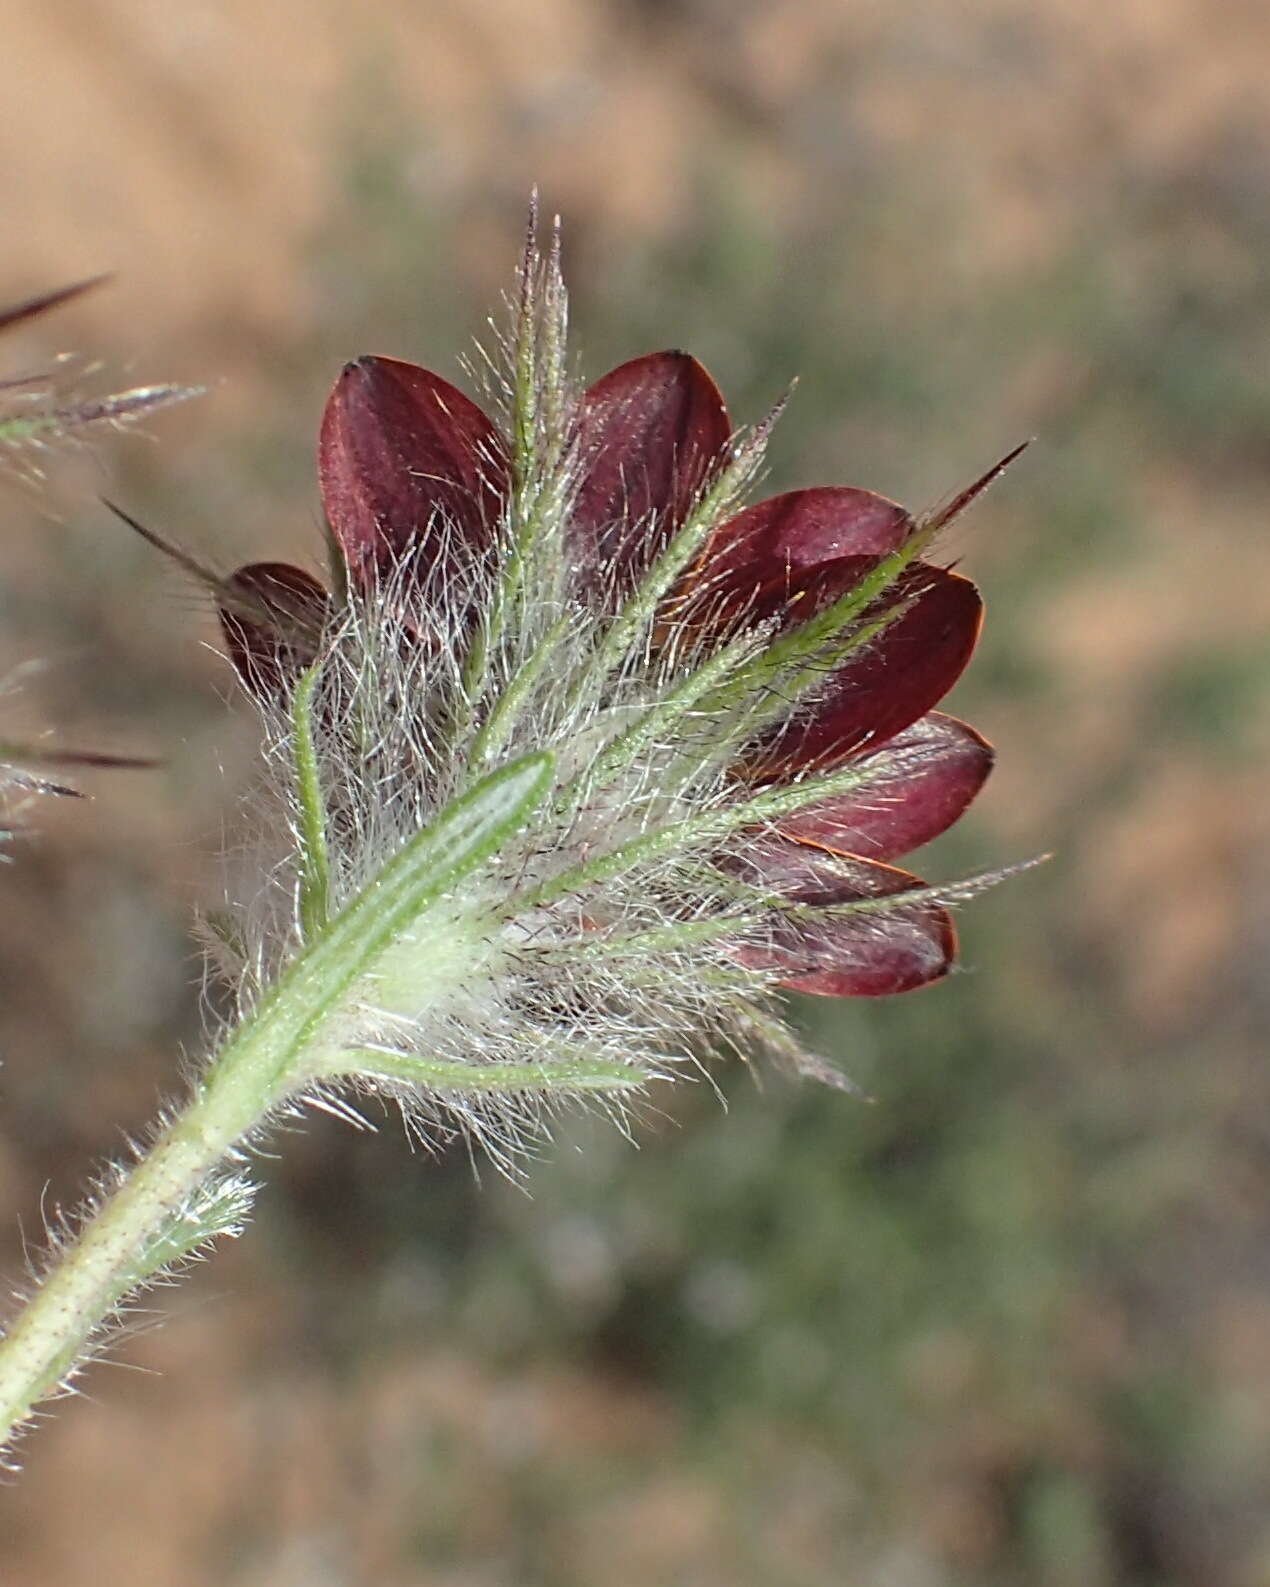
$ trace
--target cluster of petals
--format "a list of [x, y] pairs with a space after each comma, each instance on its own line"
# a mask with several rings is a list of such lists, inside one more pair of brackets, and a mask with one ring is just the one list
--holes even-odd
[[[868, 644], [847, 651], [810, 702], [792, 706], [786, 721], [744, 750], [732, 774], [746, 788], [774, 787], [859, 765], [859, 787], [798, 810], [734, 842], [719, 863], [732, 874], [795, 907], [779, 912], [761, 944], [737, 948], [738, 957], [793, 989], [835, 996], [883, 995], [923, 986], [945, 975], [957, 952], [952, 918], [916, 877], [891, 862], [948, 829], [977, 794], [992, 765], [992, 749], [969, 725], [932, 709], [962, 673], [976, 643], [983, 609], [975, 585], [951, 570], [914, 560], [879, 601], [893, 615]], [[326, 406], [318, 449], [323, 507], [351, 587], [370, 593], [394, 570], [414, 569], [425, 593], [446, 584], [438, 558], [489, 555], [511, 486], [510, 449], [495, 423], [464, 393], [424, 368], [379, 356], [347, 364]], [[684, 352], [666, 351], [639, 357], [612, 370], [582, 395], [577, 418], [578, 489], [570, 511], [567, 549], [575, 598], [594, 607], [633, 587], [683, 522], [729, 453], [733, 427], [722, 397], [706, 369]], [[715, 530], [693, 570], [671, 598], [679, 612], [696, 612], [725, 639], [741, 624], [764, 624], [773, 637], [806, 621], [851, 590], [914, 532], [914, 520], [900, 505], [863, 489], [833, 486], [792, 491], [747, 507]], [[240, 674], [257, 690], [282, 685], [300, 635], [318, 633], [332, 598], [312, 576], [285, 563], [256, 563], [240, 569], [229, 582], [244, 604], [221, 611], [229, 647]], [[840, 907], [912, 893], [911, 906], [853, 910]]]

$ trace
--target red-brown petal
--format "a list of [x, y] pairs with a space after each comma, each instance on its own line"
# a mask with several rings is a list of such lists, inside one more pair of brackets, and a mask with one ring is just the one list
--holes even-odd
[[[923, 886], [920, 879], [904, 871], [862, 859], [833, 856], [778, 838], [758, 838], [730, 868], [744, 879], [812, 909], [800, 917], [778, 917], [765, 943], [737, 948], [737, 957], [751, 968], [777, 972], [782, 987], [825, 996], [885, 996], [916, 989], [942, 978], [952, 966], [958, 942], [949, 911], [925, 897], [905, 906], [902, 895]], [[894, 899], [889, 907], [851, 914], [816, 908], [873, 899]]]
[[740, 573], [758, 567], [767, 570], [783, 565], [792, 571], [846, 556], [885, 556], [900, 548], [914, 526], [910, 514], [895, 502], [865, 490], [852, 487], [818, 487], [789, 492], [755, 504], [722, 526], [708, 548], [703, 567], [704, 578]]
[[887, 860], [921, 847], [952, 826], [980, 791], [993, 765], [994, 753], [989, 743], [963, 721], [931, 711], [890, 739], [882, 748], [859, 758], [857, 765], [865, 780], [854, 790], [779, 819], [778, 826], [783, 835], [839, 853], [848, 853], [876, 860]]
[[221, 606], [219, 615], [231, 659], [244, 683], [259, 694], [276, 694], [316, 658], [321, 631], [329, 611], [330, 599], [324, 587], [308, 573], [289, 564], [268, 562], [248, 565], [235, 572], [226, 583], [229, 593], [240, 597], [241, 604]]
[[319, 476], [325, 512], [353, 577], [363, 582], [388, 571], [428, 539], [433, 551], [419, 571], [420, 581], [487, 548], [508, 490], [508, 464], [504, 440], [483, 411], [454, 386], [422, 367], [383, 357], [365, 357], [346, 365], [325, 408], [319, 441]]
[[[935, 706], [957, 680], [972, 655], [982, 624], [982, 601], [974, 584], [959, 575], [930, 565], [917, 564], [900, 577], [875, 612], [863, 614], [866, 623], [887, 605], [908, 599], [910, 607], [836, 671], [810, 707], [796, 709], [788, 722], [741, 762], [746, 776], [761, 781], [785, 780], [812, 768], [822, 768], [868, 747], [880, 746]], [[808, 603], [807, 616], [827, 604], [823, 598]], [[822, 564], [827, 571], [840, 564]]]
[[579, 450], [584, 475], [572, 515], [573, 551], [584, 588], [627, 588], [639, 578], [683, 521], [696, 496], [719, 464], [732, 430], [722, 395], [704, 367], [685, 352], [667, 351], [638, 357], [610, 371], [583, 395], [579, 425]]

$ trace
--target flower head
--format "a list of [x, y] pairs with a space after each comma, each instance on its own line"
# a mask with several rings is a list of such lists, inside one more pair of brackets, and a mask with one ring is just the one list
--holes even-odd
[[[244, 1155], [278, 1115], [306, 1103], [354, 1116], [348, 1092], [397, 1098], [409, 1128], [427, 1142], [464, 1131], [509, 1168], [529, 1129], [566, 1101], [599, 1099], [615, 1110], [704, 1046], [767, 1047], [809, 1076], [847, 1085], [827, 1064], [802, 1051], [773, 1009], [779, 987], [832, 996], [878, 996], [926, 986], [948, 972], [957, 947], [948, 905], [995, 877], [932, 888], [890, 862], [944, 830], [971, 802], [991, 767], [991, 749], [971, 728], [934, 710], [973, 652], [982, 613], [974, 585], [927, 556], [938, 533], [1006, 464], [924, 519], [862, 489], [826, 486], [747, 504], [773, 420], [736, 432], [714, 382], [687, 353], [637, 357], [580, 391], [568, 376], [558, 227], [544, 259], [531, 224], [511, 330], [489, 368], [493, 414], [429, 370], [375, 356], [346, 365], [322, 418], [318, 463], [331, 558], [327, 582], [287, 563], [253, 562], [225, 578], [137, 523], [133, 526], [215, 593], [231, 660], [266, 722], [266, 764], [244, 882], [207, 936], [240, 1001], [183, 1108], [167, 1111], [133, 1169], [110, 1169], [76, 1239], [55, 1228], [51, 1268], [0, 1346], [0, 1436], [28, 1422], [38, 1401], [69, 1379], [128, 1297], [241, 1227], [252, 1197]], [[146, 393], [119, 397], [114, 415], [153, 403]], [[19, 321], [60, 300], [57, 295], [9, 312]], [[0, 789], [14, 751], [0, 744]]]
[[878, 996], [926, 986], [949, 971], [957, 946], [948, 906], [974, 884], [932, 889], [891, 862], [946, 830], [973, 800], [992, 766], [992, 749], [971, 727], [934, 709], [968, 663], [982, 623], [975, 585], [925, 556], [937, 534], [1006, 464], [924, 520], [870, 491], [843, 485], [800, 490], [746, 505], [772, 421], [738, 433], [712, 378], [689, 354], [670, 350], [634, 359], [578, 392], [564, 361], [565, 298], [555, 249], [544, 259], [530, 241], [503, 362], [490, 361], [493, 416], [436, 373], [389, 357], [360, 357], [341, 372], [322, 420], [317, 462], [332, 555], [329, 586], [289, 564], [251, 563], [221, 585], [221, 622], [240, 678], [275, 723], [293, 842], [269, 907], [248, 919], [243, 961], [263, 983], [316, 932], [366, 894], [386, 860], [480, 787], [496, 768], [548, 755], [543, 785], [488, 854], [384, 952], [332, 1029], [327, 1064], [314, 1076], [406, 1092], [415, 1115], [450, 1108], [477, 1125], [515, 1100], [630, 1089], [708, 1037], [751, 1046], [757, 1036], [793, 1051], [768, 1003], [777, 986], [833, 996]]

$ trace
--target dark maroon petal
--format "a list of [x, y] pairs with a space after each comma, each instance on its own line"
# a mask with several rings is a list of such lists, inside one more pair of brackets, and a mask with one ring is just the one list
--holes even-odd
[[988, 742], [966, 724], [952, 717], [931, 711], [891, 738], [882, 748], [859, 758], [856, 764], [864, 780], [857, 789], [780, 819], [778, 826], [783, 835], [839, 852], [885, 861], [920, 847], [951, 827], [977, 795], [992, 768], [994, 753]]
[[330, 597], [321, 584], [302, 570], [284, 563], [258, 563], [240, 568], [226, 583], [226, 594], [238, 600], [221, 606], [219, 616], [231, 658], [244, 683], [259, 693], [271, 694], [279, 692], [316, 658], [322, 629], [330, 608]]
[[363, 582], [387, 571], [422, 542], [435, 548], [419, 571], [421, 579], [487, 548], [508, 490], [506, 443], [482, 410], [454, 386], [424, 368], [387, 358], [365, 357], [345, 366], [323, 415], [319, 446], [319, 475], [325, 512], [353, 577]]
[[884, 556], [900, 548], [914, 524], [906, 509], [883, 497], [854, 487], [822, 487], [793, 491], [755, 504], [722, 526], [708, 548], [704, 562], [703, 576], [732, 575], [757, 566], [766, 570], [782, 565], [795, 570], [846, 556]]
[[722, 395], [703, 366], [685, 352], [667, 351], [636, 358], [612, 370], [583, 395], [579, 425], [579, 453], [584, 474], [572, 516], [573, 552], [584, 588], [627, 588], [639, 578], [683, 521], [691, 505], [719, 463], [732, 431]]
[[[896, 603], [909, 603], [906, 610], [847, 660], [833, 675], [810, 706], [794, 708], [790, 721], [742, 761], [744, 774], [758, 781], [784, 780], [815, 767], [821, 769], [865, 748], [879, 746], [933, 708], [956, 682], [974, 650], [982, 623], [982, 602], [974, 584], [951, 571], [920, 563], [906, 570], [877, 605], [861, 616], [866, 625]], [[805, 600], [794, 599], [799, 591], [792, 588], [786, 604], [791, 616], [810, 617], [850, 588], [869, 567], [869, 559], [846, 558], [805, 571], [801, 578]], [[771, 599], [763, 591], [757, 602], [759, 609]]]
[[[736, 957], [751, 968], [777, 972], [782, 987], [827, 996], [885, 996], [926, 986], [946, 975], [955, 957], [957, 944], [953, 922], [947, 909], [925, 897], [904, 905], [903, 894], [924, 886], [918, 878], [902, 870], [858, 858], [834, 856], [781, 838], [759, 837], [740, 856], [730, 857], [725, 867], [752, 884], [810, 909], [799, 917], [777, 915], [764, 943], [739, 946]], [[895, 900], [887, 906], [853, 913], [835, 913], [828, 907], [865, 900]]]

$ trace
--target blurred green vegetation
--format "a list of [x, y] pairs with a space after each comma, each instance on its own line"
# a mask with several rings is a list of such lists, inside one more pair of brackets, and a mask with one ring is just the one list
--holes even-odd
[[[1126, 1003], [1120, 954], [1135, 955], [1140, 902], [1130, 893], [1091, 919], [1082, 904], [1100, 840], [1158, 762], [1235, 765], [1255, 755], [1268, 692], [1264, 642], [1180, 627], [1134, 689], [1114, 682], [1119, 725], [1110, 745], [1067, 746], [1080, 686], [1035, 638], [1056, 599], [1107, 579], [1131, 605], [1152, 583], [1132, 575], [1160, 553], [1151, 501], [1177, 470], [1212, 504], [1237, 571], [1242, 497], [1264, 473], [1268, 383], [1248, 353], [1267, 333], [1265, 279], [1237, 293], [1181, 260], [1148, 300], [1099, 218], [1057, 258], [984, 289], [972, 272], [949, 273], [929, 239], [957, 237], [949, 203], [903, 185], [852, 195], [793, 229], [776, 226], [729, 187], [726, 168], [702, 167], [700, 204], [678, 236], [616, 257], [569, 240], [578, 335], [591, 375], [646, 346], [687, 342], [712, 365], [742, 418], [758, 414], [796, 373], [799, 390], [775, 443], [771, 489], [845, 477], [920, 503], [944, 494], [1031, 431], [1042, 439], [958, 540], [992, 607], [982, 653], [954, 704], [975, 722], [997, 723], [1013, 801], [1036, 797], [1036, 813], [985, 806], [924, 860], [940, 876], [1050, 848], [1057, 857], [966, 911], [966, 972], [935, 992], [877, 1006], [802, 1002], [797, 1018], [870, 1094], [867, 1103], [736, 1071], [688, 1091], [655, 1098], [632, 1148], [602, 1123], [567, 1129], [530, 1172], [530, 1196], [493, 1180], [478, 1191], [464, 1159], [414, 1163], [389, 1138], [350, 1140], [321, 1126], [265, 1208], [275, 1256], [307, 1290], [307, 1323], [355, 1388], [367, 1356], [393, 1358], [439, 1332], [500, 1382], [558, 1366], [672, 1408], [671, 1427], [647, 1449], [568, 1450], [527, 1429], [524, 1448], [458, 1479], [463, 1453], [419, 1427], [413, 1500], [420, 1566], [484, 1559], [487, 1580], [559, 1587], [595, 1581], [809, 1583], [833, 1581], [1158, 1587], [1270, 1581], [1269, 1427], [1239, 1402], [1266, 1384], [1225, 1380], [1209, 1334], [1224, 1307], [1270, 1321], [1264, 1285], [1265, 1092], [1245, 1058], [1265, 1015], [1240, 1002], [1257, 964], [1223, 955], [1160, 1029]], [[445, 270], [445, 217], [421, 218], [384, 150], [363, 151], [347, 181], [348, 207], [313, 246], [331, 346], [447, 360], [453, 323], [478, 325], [481, 308]], [[661, 1477], [713, 1496], [698, 1555], [588, 1574], [569, 1546], [580, 1517]], [[288, 418], [251, 448], [261, 476], [293, 502], [297, 476], [277, 463], [303, 441]], [[489, 1483], [509, 1517], [492, 1541], [475, 1517]], [[1233, 242], [1255, 248], [1254, 217], [1239, 211]]]
[[[697, 200], [666, 235], [641, 244], [565, 217], [578, 343], [591, 376], [639, 350], [682, 342], [708, 362], [742, 420], [759, 415], [796, 375], [800, 385], [774, 444], [770, 488], [850, 480], [922, 506], [954, 490], [1027, 434], [1041, 438], [956, 537], [955, 552], [987, 592], [990, 618], [979, 656], [952, 705], [999, 741], [1001, 770], [974, 813], [919, 862], [940, 877], [1052, 851], [1055, 857], [965, 911], [965, 971], [933, 991], [878, 1006], [801, 1001], [796, 1018], [869, 1094], [859, 1101], [736, 1068], [652, 1099], [631, 1144], [600, 1120], [563, 1128], [519, 1189], [451, 1154], [421, 1162], [390, 1127], [359, 1137], [320, 1119], [284, 1146], [237, 1278], [286, 1297], [284, 1323], [249, 1348], [256, 1395], [301, 1377], [337, 1383], [349, 1510], [376, 1489], [379, 1575], [275, 1577], [531, 1587], [815, 1587], [840, 1582], [917, 1587], [1262, 1587], [1270, 1582], [1270, 1303], [1265, 964], [1268, 877], [1248, 801], [1262, 785], [1270, 682], [1261, 610], [1244, 583], [1263, 575], [1270, 332], [1270, 187], [1221, 192], [1208, 173], [1140, 170], [1105, 189], [1052, 249], [992, 273], [980, 267], [957, 189], [908, 167], [861, 173], [794, 220], [763, 207], [718, 149], [698, 153]], [[347, 132], [342, 200], [309, 250], [316, 334], [274, 350], [269, 389], [236, 440], [210, 435], [174, 491], [160, 453], [125, 462], [130, 505], [227, 560], [316, 545], [312, 420], [340, 359], [370, 349], [453, 368], [510, 268], [518, 217], [500, 213], [508, 248], [483, 275], [451, 268], [452, 239], [471, 219], [457, 203], [422, 205], [391, 125], [369, 138]], [[220, 711], [190, 660], [189, 612], [155, 614], [146, 640], [108, 636], [143, 560], [128, 549], [68, 599], [119, 664], [97, 704], [207, 751]], [[258, 1582], [276, 1522], [242, 1477], [222, 1500], [211, 1581]], [[461, 1390], [456, 1405], [428, 1398], [412, 1374], [438, 1353]], [[304, 1464], [306, 1449], [261, 1432], [257, 1460]], [[155, 676], [156, 627], [175, 668]], [[1174, 246], [1201, 226], [1221, 247]]]

